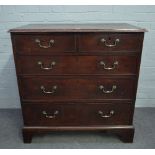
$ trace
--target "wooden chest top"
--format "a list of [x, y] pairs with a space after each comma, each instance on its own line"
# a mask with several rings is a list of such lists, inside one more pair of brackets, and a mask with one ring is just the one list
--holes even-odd
[[147, 30], [142, 28], [125, 23], [101, 23], [97, 24], [98, 23], [94, 24], [31, 24], [24, 26], [19, 27], [14, 29], [12, 29], [8, 32], [14, 32], [18, 33], [23, 32], [146, 32]]

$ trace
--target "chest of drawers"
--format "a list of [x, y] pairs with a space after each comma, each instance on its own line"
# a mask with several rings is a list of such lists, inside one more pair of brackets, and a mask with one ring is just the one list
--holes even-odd
[[77, 130], [95, 130], [111, 132], [119, 136], [122, 141], [127, 142], [132, 142], [134, 134], [133, 119], [134, 110], [139, 72], [144, 33], [147, 30], [127, 24], [79, 24], [75, 25], [71, 24], [65, 24], [58, 25], [51, 24], [47, 25], [29, 25], [13, 29], [10, 30], [13, 48], [17, 76], [22, 110], [24, 123], [23, 132], [23, 138], [25, 143], [31, 142], [32, 136], [36, 134], [54, 131]]

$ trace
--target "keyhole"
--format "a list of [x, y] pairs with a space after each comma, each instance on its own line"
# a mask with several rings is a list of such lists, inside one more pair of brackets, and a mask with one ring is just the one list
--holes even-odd
[[109, 37], [108, 40], [111, 41], [111, 37]]

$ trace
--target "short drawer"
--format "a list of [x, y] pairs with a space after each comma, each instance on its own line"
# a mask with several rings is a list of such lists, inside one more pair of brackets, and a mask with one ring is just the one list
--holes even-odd
[[20, 87], [21, 96], [23, 100], [46, 100], [51, 101], [49, 100], [55, 101], [72, 100], [87, 99], [85, 100], [92, 99], [99, 99], [97, 100], [105, 99], [109, 99], [107, 100], [114, 99], [133, 99], [135, 92], [136, 82], [134, 78], [115, 78], [99, 76], [91, 77], [81, 77], [73, 76], [65, 77], [57, 76], [59, 77], [53, 76], [29, 76], [27, 77], [20, 77], [19, 81]]
[[128, 74], [126, 75], [133, 74], [137, 74], [139, 61], [139, 57], [135, 56], [17, 56], [16, 59], [17, 69], [17, 73], [20, 74], [29, 74], [33, 75], [38, 74], [43, 75], [74, 74], [107, 74], [105, 75], [112, 74]]
[[136, 52], [140, 52], [142, 48], [143, 38], [143, 33], [81, 33], [79, 36], [79, 51], [84, 52], [117, 52], [124, 51]]
[[44, 103], [42, 104], [26, 104], [22, 105], [23, 109], [24, 125], [29, 126], [74, 126], [79, 125], [83, 126], [88, 125], [92, 126], [103, 125], [128, 125], [132, 123], [133, 111], [133, 105], [128, 103], [106, 103], [102, 104], [98, 103], [92, 104], [80, 104], [82, 103], [72, 104], [68, 103], [64, 104], [56, 104]]
[[17, 35], [13, 35], [13, 39], [15, 50], [16, 53], [23, 54], [27, 54], [38, 55], [36, 54], [43, 55], [47, 55], [57, 53], [70, 52], [74, 52], [75, 50], [75, 38], [74, 34], [70, 33], [53, 33], [49, 34], [37, 34]]

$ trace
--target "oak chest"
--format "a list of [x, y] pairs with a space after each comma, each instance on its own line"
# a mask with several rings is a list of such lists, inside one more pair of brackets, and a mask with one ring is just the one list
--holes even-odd
[[24, 123], [23, 132], [23, 138], [25, 143], [30, 143], [34, 134], [53, 131], [76, 130], [98, 130], [110, 132], [117, 134], [123, 142], [132, 142], [134, 134], [133, 119], [134, 110], [139, 72], [143, 41], [145, 29], [140, 28], [127, 24], [120, 24], [114, 23], [116, 24], [63, 24], [57, 25], [53, 24], [45, 25], [29, 25], [10, 30], [11, 34], [15, 62], [22, 110]]

